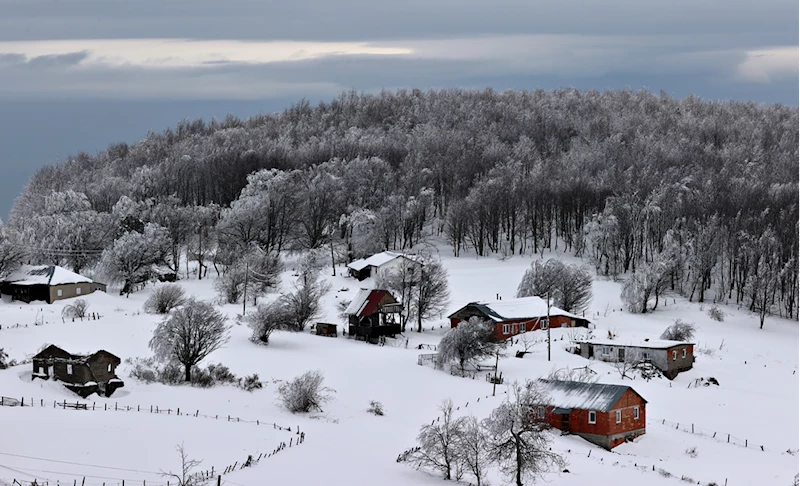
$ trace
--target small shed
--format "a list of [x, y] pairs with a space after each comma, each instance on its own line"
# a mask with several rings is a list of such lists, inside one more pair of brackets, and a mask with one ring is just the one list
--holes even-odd
[[345, 311], [349, 325], [348, 334], [358, 339], [363, 339], [371, 342], [383, 336], [389, 336], [394, 337], [401, 332], [400, 318], [402, 311], [402, 306], [388, 290], [381, 290], [361, 289]]
[[332, 337], [338, 337], [337, 325], [329, 323], [322, 323], [320, 322], [315, 324], [316, 335]]
[[553, 306], [550, 306], [548, 322], [548, 306], [546, 301], [538, 296], [481, 302], [470, 302], [447, 317], [451, 320], [451, 327], [457, 327], [460, 322], [466, 321], [473, 317], [478, 317], [492, 322], [495, 328], [495, 337], [500, 341], [505, 340], [518, 334], [551, 327], [588, 327], [590, 321], [584, 317], [573, 314]]
[[624, 343], [620, 341], [604, 339], [590, 339], [586, 340], [575, 340], [574, 343], [580, 347], [580, 356], [589, 359], [595, 359], [608, 362], [620, 362], [627, 359], [636, 362], [650, 362], [657, 368], [669, 379], [673, 379], [681, 372], [692, 369], [694, 360], [693, 349], [694, 344], [689, 342], [654, 339], [645, 339], [641, 341], [629, 343]]
[[21, 301], [29, 303], [33, 301], [44, 301], [49, 304], [55, 301], [89, 294], [97, 290], [105, 290], [105, 284], [96, 283], [86, 277], [56, 265], [23, 265], [4, 280], [0, 285], [0, 292], [12, 296], [12, 300]]
[[609, 450], [646, 432], [646, 400], [630, 386], [608, 384], [539, 379], [549, 402], [535, 407], [532, 411], [532, 418], [547, 421], [549, 425], [566, 433], [575, 434], [597, 445]]
[[84, 398], [94, 393], [107, 397], [112, 395], [115, 390], [124, 386], [123, 381], [118, 378], [114, 371], [121, 362], [120, 358], [104, 350], [100, 350], [88, 355], [74, 355], [55, 345], [49, 345], [32, 358], [33, 368], [32, 379], [52, 379], [63, 382], [65, 387]]

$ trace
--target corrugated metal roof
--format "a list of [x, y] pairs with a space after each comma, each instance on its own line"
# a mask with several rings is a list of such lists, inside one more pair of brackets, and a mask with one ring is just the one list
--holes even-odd
[[540, 379], [539, 381], [545, 385], [545, 389], [550, 399], [550, 405], [560, 408], [569, 409], [595, 410], [607, 413], [619, 400], [626, 391], [630, 389], [636, 393], [630, 386], [620, 385], [551, 380]]
[[372, 291], [371, 289], [360, 289], [359, 291], [348, 306], [345, 311], [345, 315], [358, 315], [361, 310], [366, 303], [369, 296]]

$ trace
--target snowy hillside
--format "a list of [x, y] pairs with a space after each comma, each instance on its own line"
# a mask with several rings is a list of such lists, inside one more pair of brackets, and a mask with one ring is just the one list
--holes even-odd
[[[482, 373], [470, 380], [417, 364], [420, 344], [436, 345], [450, 325], [444, 317], [426, 322], [424, 333], [410, 332], [379, 347], [343, 337], [322, 337], [309, 333], [274, 332], [267, 347], [250, 343], [250, 328], [235, 321], [242, 304], [221, 306], [232, 326], [230, 341], [205, 361], [227, 365], [238, 376], [258, 373], [265, 387], [250, 393], [228, 385], [207, 389], [142, 383], [129, 376], [125, 359], [152, 355], [147, 345], [159, 317], [141, 311], [153, 286], [127, 297], [97, 292], [85, 298], [100, 319], [62, 322], [61, 309], [71, 301], [26, 304], [4, 300], [0, 305], [0, 345], [12, 359], [21, 360], [34, 354], [46, 342], [76, 353], [106, 349], [124, 360], [117, 372], [126, 384], [109, 399], [93, 395], [84, 401], [54, 382], [32, 381], [30, 363], [0, 371], [0, 396], [23, 400], [32, 407], [0, 407], [0, 482], [44, 480], [51, 484], [145, 484], [168, 484], [162, 472], [181, 468], [175, 446], [183, 442], [190, 457], [202, 461], [199, 470], [221, 472], [236, 463], [234, 470], [222, 476], [222, 484], [253, 486], [269, 484], [442, 485], [441, 477], [395, 461], [399, 454], [415, 445], [419, 427], [436, 419], [442, 399], [453, 399], [458, 415], [473, 414], [482, 420], [504, 399], [508, 383], [544, 376], [557, 369], [591, 366], [602, 382], [632, 385], [647, 401], [647, 434], [608, 452], [576, 436], [554, 436], [553, 448], [569, 462], [564, 472], [547, 475], [548, 484], [563, 486], [594, 484], [636, 485], [647, 484], [790, 485], [798, 469], [798, 324], [794, 321], [768, 317], [760, 330], [758, 316], [729, 305], [723, 323], [710, 319], [707, 307], [673, 295], [652, 314], [634, 315], [622, 311], [619, 282], [596, 279], [590, 313], [596, 336], [605, 337], [610, 330], [622, 341], [656, 337], [677, 318], [697, 324], [694, 368], [672, 380], [623, 380], [611, 364], [581, 358], [565, 350], [571, 331], [553, 328], [552, 361], [547, 362], [546, 332], [534, 331], [532, 352], [519, 359], [511, 352], [498, 363], [506, 384], [498, 386], [496, 397]], [[471, 301], [512, 297], [532, 257], [514, 257], [504, 260], [464, 253], [457, 259], [443, 247], [442, 261], [449, 274], [450, 312]], [[295, 416], [278, 405], [275, 380], [285, 380], [315, 368], [324, 372], [325, 384], [337, 392], [322, 412]], [[321, 322], [342, 323], [336, 303], [352, 299], [361, 287], [373, 285], [371, 279], [360, 282], [342, 275], [345, 267], [337, 267], [337, 277], [326, 276], [333, 289], [324, 297], [325, 309]], [[178, 281], [188, 293], [204, 300], [216, 300], [212, 279]], [[366, 412], [370, 400], [382, 401], [387, 414], [379, 417]], [[697, 378], [717, 378], [719, 386], [694, 386]], [[88, 410], [63, 409], [63, 402], [86, 402]], [[290, 260], [283, 275], [283, 289], [293, 280]], [[499, 471], [491, 470], [491, 484], [503, 484]], [[249, 467], [240, 468], [250, 455], [261, 460]], [[298, 445], [298, 426], [306, 440]], [[574, 262], [572, 256], [548, 254]]]

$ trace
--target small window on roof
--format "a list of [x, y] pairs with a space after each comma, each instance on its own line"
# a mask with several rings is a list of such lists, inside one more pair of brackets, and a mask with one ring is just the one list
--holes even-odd
[[589, 411], [588, 422], [590, 424], [596, 424], [596, 412], [594, 411]]

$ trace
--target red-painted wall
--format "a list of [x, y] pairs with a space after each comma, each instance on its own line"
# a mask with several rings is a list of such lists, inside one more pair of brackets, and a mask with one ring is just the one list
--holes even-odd
[[[523, 319], [511, 320], [495, 323], [495, 335], [498, 340], [504, 340], [521, 333], [522, 323], [526, 326], [524, 332], [528, 332], [541, 329], [541, 323], [545, 318], [539, 320]], [[559, 328], [562, 327], [571, 327], [572, 319], [566, 316], [550, 316], [551, 327]], [[575, 327], [588, 327], [588, 321], [577, 319], [575, 321]], [[463, 320], [458, 318], [451, 318], [451, 328], [455, 328]], [[506, 324], [509, 327], [505, 328]]]

